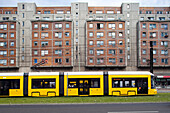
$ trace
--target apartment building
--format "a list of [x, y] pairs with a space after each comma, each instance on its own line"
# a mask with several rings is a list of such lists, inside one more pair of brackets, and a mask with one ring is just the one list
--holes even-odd
[[[2, 72], [7, 71], [11, 72], [16, 71], [22, 72], [39, 71], [91, 71], [95, 70], [100, 71], [135, 71], [142, 70], [149, 71], [150, 53], [150, 41], [153, 41], [154, 67], [154, 73], [158, 75], [169, 75], [170, 60], [169, 56], [170, 26], [170, 7], [139, 7], [139, 3], [122, 3], [122, 5], [118, 7], [113, 6], [107, 7], [94, 7], [88, 6], [88, 3], [84, 2], [76, 2], [66, 7], [39, 7], [34, 3], [18, 3], [16, 7], [0, 7], [0, 56], [1, 54], [0, 63], [0, 68]], [[46, 64], [39, 64], [45, 60]]]

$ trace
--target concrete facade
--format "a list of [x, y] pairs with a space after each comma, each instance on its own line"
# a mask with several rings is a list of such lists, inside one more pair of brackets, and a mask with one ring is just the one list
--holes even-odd
[[[139, 7], [139, 3], [122, 3], [121, 7], [91, 7], [85, 2], [73, 2], [70, 7], [37, 7], [35, 3], [18, 3], [16, 7], [0, 7], [0, 24], [4, 22], [10, 23], [13, 20], [16, 24], [16, 66], [1, 66], [2, 73], [4, 71], [14, 72], [15, 71], [24, 72], [37, 71], [30, 68], [35, 64], [33, 57], [37, 57], [33, 55], [34, 51], [33, 43], [36, 38], [34, 38], [34, 32], [38, 32], [38, 37], [37, 41], [40, 41], [51, 40], [50, 48], [46, 48], [49, 54], [46, 56], [44, 56], [44, 59], [53, 59], [47, 64], [39, 65], [37, 68], [38, 71], [90, 71], [94, 70], [103, 71], [135, 71], [142, 70], [149, 71], [149, 65], [141, 66], [140, 63], [142, 57], [141, 54], [142, 47], [141, 44], [142, 37], [141, 36], [142, 31], [141, 26], [142, 23], [146, 23], [148, 24], [156, 22], [160, 24], [161, 27], [165, 20], [168, 25], [168, 30], [170, 27], [170, 7]], [[88, 27], [90, 22], [94, 24], [94, 27], [96, 27], [98, 23], [107, 23], [104, 27], [105, 34], [102, 40], [105, 41], [106, 47], [109, 29], [107, 29], [107, 25], [114, 22], [119, 23], [123, 22], [123, 35], [124, 41], [123, 54], [124, 62], [123, 66], [118, 65], [118, 60], [116, 61], [117, 65], [111, 64], [107, 65], [109, 61], [108, 58], [114, 58], [114, 56], [109, 56], [105, 55], [105, 60], [103, 65], [94, 64], [93, 66], [87, 65], [89, 60], [88, 57], [88, 47], [90, 47], [88, 43], [89, 30]], [[59, 48], [65, 50], [65, 48], [70, 49], [70, 65], [64, 63], [66, 59], [66, 55], [62, 54], [61, 58], [63, 63], [60, 65], [55, 64], [55, 58], [59, 57], [54, 55], [55, 41], [55, 35], [56, 29], [53, 29], [56, 23], [61, 23], [63, 28], [68, 21], [71, 27], [70, 35], [71, 43], [70, 41], [71, 46], [64, 46]], [[164, 63], [154, 64], [158, 66], [154, 67], [156, 73], [159, 72], [168, 72], [170, 64], [170, 58], [167, 57], [168, 64], [164, 67]], [[45, 23], [53, 27], [44, 30], [40, 29], [37, 31], [33, 28], [34, 23], [36, 23], [40, 26]], [[167, 32], [167, 36], [169, 36], [170, 32], [163, 29], [159, 29], [152, 32], [159, 32], [157, 36], [161, 36], [161, 32]], [[41, 32], [48, 32], [48, 38], [41, 39]], [[38, 62], [41, 62], [41, 47], [39, 48], [35, 48], [39, 50]], [[65, 28], [61, 31], [63, 37], [65, 34]], [[93, 33], [95, 39], [97, 37], [96, 33]], [[159, 40], [159, 46], [161, 42], [160, 38], [156, 38]], [[63, 45], [67, 39], [63, 39]], [[109, 53], [106, 48], [105, 54]], [[149, 53], [147, 53], [147, 60], [149, 57]], [[160, 49], [158, 56], [161, 56]], [[118, 35], [116, 35], [116, 39], [119, 39]], [[146, 41], [150, 41], [148, 36]], [[120, 32], [118, 28], [116, 32]], [[165, 38], [169, 42], [169, 38]], [[97, 58], [96, 55], [92, 57]], [[149, 47], [145, 49], [149, 50]], [[0, 33], [5, 31], [0, 31]], [[4, 39], [0, 39], [2, 41]], [[118, 55], [118, 59], [120, 58]], [[96, 51], [93, 52], [96, 53]]]

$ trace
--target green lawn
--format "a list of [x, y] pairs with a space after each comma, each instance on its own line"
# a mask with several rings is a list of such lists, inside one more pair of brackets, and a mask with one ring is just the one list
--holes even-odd
[[170, 102], [170, 93], [160, 93], [155, 96], [140, 96], [124, 97], [116, 97], [110, 96], [94, 97], [14, 97], [4, 98], [0, 98], [0, 104], [29, 104], [34, 103], [38, 104], [53, 103], [112, 103], [129, 102]]

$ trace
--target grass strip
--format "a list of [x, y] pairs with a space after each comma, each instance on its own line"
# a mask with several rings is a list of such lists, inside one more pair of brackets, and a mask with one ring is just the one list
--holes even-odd
[[140, 96], [122, 97], [105, 96], [97, 97], [14, 97], [0, 98], [0, 104], [40, 104], [57, 103], [112, 103], [129, 102], [170, 102], [170, 93], [160, 93], [154, 96]]

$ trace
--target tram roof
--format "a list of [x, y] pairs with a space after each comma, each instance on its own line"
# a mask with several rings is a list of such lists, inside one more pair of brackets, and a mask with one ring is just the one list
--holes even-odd
[[23, 76], [25, 74], [23, 73], [0, 73], [0, 76]]

